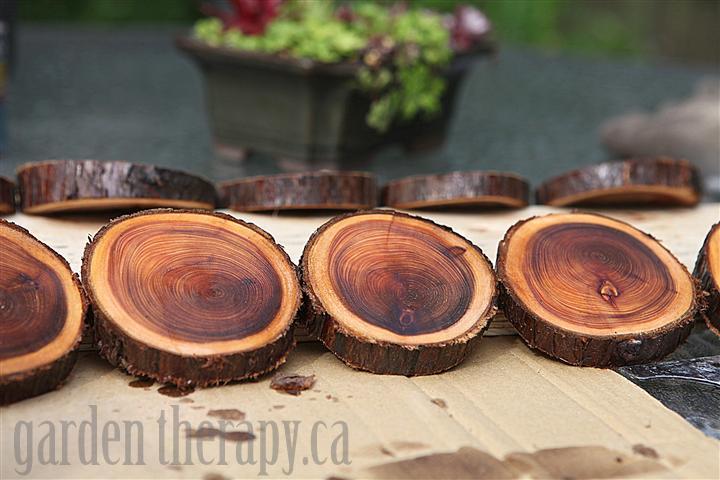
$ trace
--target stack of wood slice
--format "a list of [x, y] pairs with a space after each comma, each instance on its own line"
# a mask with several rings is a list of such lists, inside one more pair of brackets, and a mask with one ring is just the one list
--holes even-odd
[[394, 208], [411, 209], [457, 207], [497, 207], [520, 208], [528, 205], [529, 185], [527, 181], [517, 175], [510, 173], [487, 171], [473, 171], [471, 172], [454, 172], [446, 174], [410, 176], [390, 182], [383, 188], [383, 204]]
[[294, 210], [355, 210], [373, 208], [377, 203], [377, 188], [374, 176], [365, 172], [348, 172], [320, 171], [315, 172], [252, 177], [220, 183], [220, 190], [223, 205], [234, 210], [252, 212]]
[[660, 359], [674, 350], [689, 335], [699, 302], [693, 280], [684, 266], [655, 239], [627, 224], [604, 216], [582, 213], [568, 213], [535, 217], [519, 222], [509, 229], [499, 246], [496, 267], [504, 290], [500, 298], [500, 304], [507, 317], [527, 344], [553, 357], [573, 365], [604, 367], [642, 363]]
[[709, 328], [720, 336], [720, 223], [716, 223], [710, 230], [699, 253], [694, 271], [694, 275], [699, 281], [705, 295], [705, 307], [703, 316]]
[[0, 215], [11, 214], [15, 212], [15, 183], [4, 177], [0, 177]]
[[473, 339], [482, 333], [495, 313], [496, 281], [492, 266], [478, 247], [449, 229], [422, 218], [387, 210], [374, 210], [336, 217], [325, 224], [313, 234], [305, 248], [301, 262], [303, 286], [309, 302], [308, 309], [315, 323], [314, 330], [321, 341], [337, 356], [352, 367], [380, 374], [422, 375], [438, 373], [457, 365], [468, 353]]
[[100, 354], [113, 365], [122, 367], [129, 373], [184, 387], [215, 385], [258, 376], [282, 364], [293, 345], [293, 322], [300, 307], [301, 291], [295, 267], [269, 234], [257, 227], [220, 213], [163, 209], [155, 209], [119, 218], [102, 228], [86, 248], [83, 260], [82, 275], [95, 314], [95, 334]]
[[693, 206], [699, 202], [701, 195], [699, 176], [693, 165], [687, 161], [662, 157], [658, 158], [635, 159], [597, 164], [571, 171], [546, 181], [539, 186], [536, 192], [537, 203], [555, 206], [603, 206], [626, 205], [683, 206]]
[[106, 210], [131, 210], [158, 207], [213, 209], [216, 203], [215, 185], [205, 179], [180, 171], [153, 166], [117, 161], [104, 162], [93, 160], [59, 160], [26, 164], [17, 169], [22, 210], [27, 213], [36, 214]]
[[47, 392], [56, 388], [67, 378], [76, 360], [76, 354], [83, 330], [87, 304], [79, 281], [63, 258], [24, 229], [12, 223], [0, 220], [0, 243], [2, 249], [0, 263], [0, 404], [6, 404]]

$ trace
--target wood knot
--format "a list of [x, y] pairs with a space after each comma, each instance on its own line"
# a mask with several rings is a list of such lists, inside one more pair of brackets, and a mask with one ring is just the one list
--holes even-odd
[[449, 252], [451, 256], [459, 256], [463, 255], [466, 251], [466, 248], [464, 248], [460, 246], [453, 246], [449, 248], [448, 249], [448, 253]]
[[599, 289], [599, 293], [605, 301], [615, 306], [614, 298], [619, 297], [620, 293], [613, 283], [608, 280], [604, 280], [601, 284]]
[[414, 311], [410, 309], [404, 308], [399, 318], [399, 322], [401, 326], [406, 327], [414, 323], [415, 320], [414, 315]]
[[35, 290], [39, 290], [40, 286], [40, 284], [34, 279], [28, 275], [24, 273], [19, 273], [18, 278], [19, 282], [24, 284]]

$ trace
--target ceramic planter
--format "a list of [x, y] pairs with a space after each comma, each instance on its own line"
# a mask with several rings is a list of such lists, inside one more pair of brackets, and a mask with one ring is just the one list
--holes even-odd
[[409, 149], [422, 149], [441, 145], [452, 113], [455, 97], [463, 77], [478, 54], [458, 56], [447, 70], [448, 87], [443, 99], [442, 113], [429, 121], [417, 121], [393, 126], [386, 134], [380, 134], [366, 125], [365, 119], [370, 103], [369, 98], [356, 88], [355, 77], [359, 65], [350, 63], [324, 64], [311, 61], [214, 47], [182, 36], [176, 42], [177, 46], [197, 63], [204, 75], [208, 113], [215, 145], [219, 153], [254, 151], [266, 153], [279, 158], [319, 164], [332, 164], [366, 155], [375, 148], [391, 143], [400, 143]]

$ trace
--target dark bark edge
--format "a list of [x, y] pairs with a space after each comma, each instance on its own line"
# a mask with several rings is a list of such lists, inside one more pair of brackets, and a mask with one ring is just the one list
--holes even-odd
[[314, 232], [305, 246], [300, 263], [300, 274], [305, 300], [305, 306], [302, 316], [302, 325], [340, 359], [348, 365], [354, 368], [378, 374], [387, 374], [411, 376], [436, 374], [451, 369], [462, 361], [489, 326], [497, 310], [498, 282], [493, 278], [495, 291], [487, 312], [464, 334], [449, 341], [422, 345], [404, 345], [362, 338], [343, 328], [342, 323], [329, 315], [314, 291], [309, 278], [307, 258], [310, 250], [319, 237], [332, 225], [349, 217], [361, 215], [383, 214], [409, 218], [422, 221], [458, 236], [480, 254], [488, 264], [493, 275], [492, 265], [480, 248], [448, 227], [425, 218], [388, 209], [377, 209], [346, 214], [335, 217], [324, 224]]
[[164, 213], [199, 214], [218, 217], [237, 223], [258, 233], [276, 245], [282, 257], [293, 269], [297, 271], [286, 252], [273, 238], [270, 234], [255, 225], [220, 212], [211, 212], [202, 210], [166, 209], [152, 209], [115, 218], [101, 229], [85, 247], [82, 264], [82, 278], [86, 282], [88, 296], [93, 307], [95, 331], [95, 344], [100, 355], [112, 365], [120, 368], [132, 375], [148, 377], [162, 383], [169, 383], [188, 388], [221, 385], [234, 381], [256, 378], [275, 369], [285, 362], [287, 356], [294, 346], [294, 323], [301, 305], [301, 298], [296, 298], [295, 317], [289, 324], [287, 329], [269, 343], [251, 351], [226, 354], [195, 356], [180, 355], [148, 346], [124, 333], [110, 320], [110, 316], [100, 308], [90, 284], [89, 270], [95, 245], [115, 224], [134, 217]]
[[[675, 321], [657, 329], [639, 334], [626, 334], [611, 336], [586, 335], [561, 328], [543, 319], [532, 312], [515, 294], [505, 273], [505, 259], [509, 240], [516, 230], [527, 222], [540, 217], [534, 216], [517, 222], [507, 231], [498, 248], [496, 266], [501, 292], [499, 298], [500, 308], [528, 347], [538, 350], [551, 357], [572, 365], [600, 367], [604, 368], [644, 363], [663, 358], [684, 342], [692, 330], [694, 317], [701, 304], [701, 298], [697, 283], [693, 280], [694, 297], [689, 309]], [[628, 226], [657, 242], [653, 236], [639, 230], [628, 223], [603, 215], [584, 212], [575, 212], [609, 219]], [[657, 243], [676, 261], [676, 257], [659, 242]], [[685, 266], [678, 261], [686, 275], [692, 279]], [[566, 213], [544, 215], [567, 215]]]

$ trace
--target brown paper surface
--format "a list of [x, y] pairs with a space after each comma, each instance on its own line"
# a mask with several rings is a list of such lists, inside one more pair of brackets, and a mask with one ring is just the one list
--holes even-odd
[[[704, 435], [639, 388], [612, 371], [567, 366], [529, 351], [517, 337], [482, 338], [472, 355], [461, 366], [440, 375], [410, 378], [374, 375], [350, 369], [317, 344], [300, 344], [279, 372], [316, 375], [315, 387], [296, 397], [270, 389], [271, 375], [255, 381], [196, 391], [179, 399], [158, 393], [159, 384], [136, 388], [127, 385], [135, 379], [108, 366], [92, 352], [84, 352], [63, 389], [0, 409], [1, 478], [254, 478], [258, 476], [314, 478], [720, 478], [720, 443]], [[653, 211], [609, 211], [611, 215], [628, 221], [659, 238], [684, 263], [691, 267], [708, 228], [720, 215], [720, 205], [710, 203], [691, 210]], [[102, 225], [102, 219], [32, 217], [19, 214], [9, 217], [58, 250], [78, 272], [84, 243]], [[483, 214], [431, 214], [426, 216], [450, 226], [479, 245], [492, 260], [504, 231], [515, 221], [556, 209], [535, 206], [521, 211]], [[296, 262], [308, 237], [326, 218], [236, 214], [270, 231]], [[252, 432], [253, 439], [242, 433], [219, 438], [212, 429]], [[144, 454], [139, 466], [138, 449]]]

